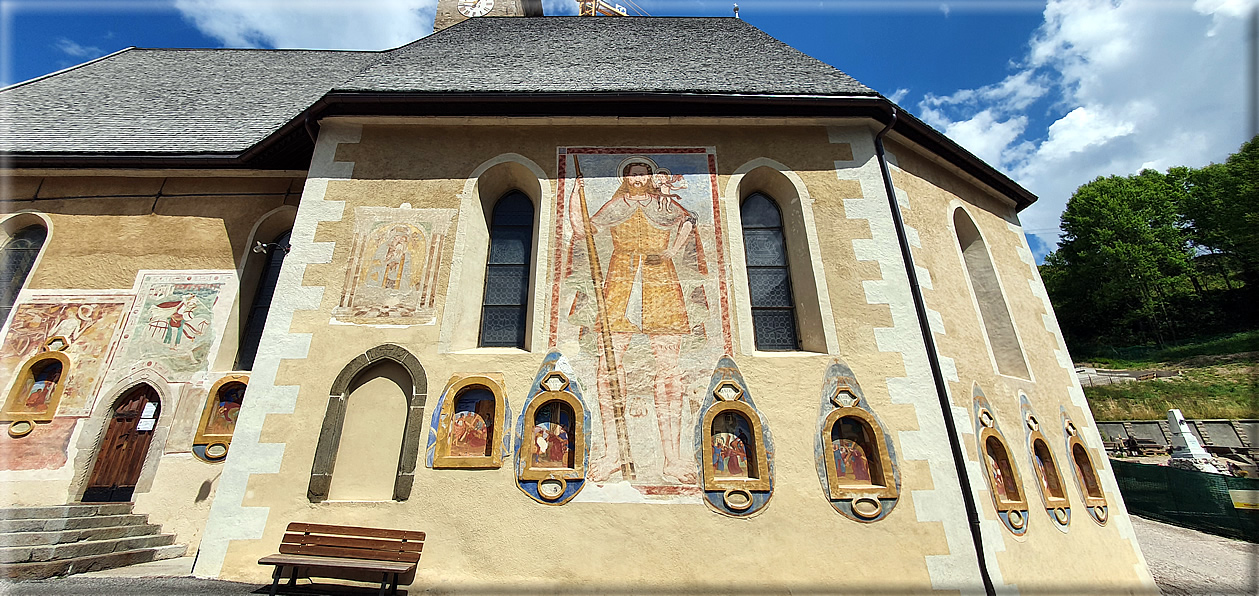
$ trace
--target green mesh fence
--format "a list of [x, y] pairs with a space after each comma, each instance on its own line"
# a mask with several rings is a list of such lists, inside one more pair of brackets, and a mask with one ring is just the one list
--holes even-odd
[[1259, 510], [1237, 509], [1233, 507], [1230, 490], [1259, 490], [1259, 480], [1190, 471], [1169, 467], [1112, 460], [1110, 462], [1128, 511], [1133, 514], [1228, 537], [1259, 542]]

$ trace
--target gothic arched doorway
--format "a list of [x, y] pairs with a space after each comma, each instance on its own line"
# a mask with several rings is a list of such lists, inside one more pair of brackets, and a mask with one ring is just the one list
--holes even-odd
[[141, 473], [161, 409], [160, 400], [155, 390], [147, 384], [142, 383], [127, 392], [118, 402], [107, 425], [82, 502], [127, 502], [131, 500]]

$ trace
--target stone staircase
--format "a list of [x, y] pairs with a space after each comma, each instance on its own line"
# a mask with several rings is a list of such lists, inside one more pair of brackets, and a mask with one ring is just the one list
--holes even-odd
[[38, 579], [117, 567], [183, 556], [188, 547], [174, 544], [174, 535], [160, 533], [161, 527], [147, 523], [147, 516], [132, 513], [132, 503], [108, 503], [104, 504], [81, 504], [41, 507], [21, 507], [0, 509], [0, 579], [21, 580]]

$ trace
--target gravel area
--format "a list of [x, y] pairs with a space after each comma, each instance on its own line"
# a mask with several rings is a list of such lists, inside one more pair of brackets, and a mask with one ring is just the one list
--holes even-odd
[[1164, 594], [1171, 596], [1216, 594], [1225, 595], [1243, 594], [1254, 595], [1259, 594], [1259, 544], [1225, 538], [1138, 517], [1131, 516], [1134, 529], [1152, 575]]

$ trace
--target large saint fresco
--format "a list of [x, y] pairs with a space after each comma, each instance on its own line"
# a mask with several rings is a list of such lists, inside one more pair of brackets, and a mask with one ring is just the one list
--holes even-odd
[[598, 408], [594, 408], [589, 481], [605, 487], [627, 482], [633, 492], [614, 486], [604, 491], [587, 489], [582, 498], [612, 500], [671, 500], [699, 495], [694, 448], [689, 438], [712, 371], [712, 364], [731, 348], [714, 153], [706, 148], [561, 148], [558, 153], [560, 178], [556, 217], [554, 266], [549, 327], [550, 345], [568, 356], [580, 379], [596, 379]]
[[157, 366], [173, 380], [188, 380], [198, 373], [206, 371], [218, 345], [236, 293], [236, 274], [232, 271], [215, 272], [141, 273], [136, 297], [123, 339], [124, 346], [116, 362], [125, 365], [148, 363]]
[[342, 296], [332, 315], [339, 321], [366, 324], [428, 324], [434, 320], [434, 297], [441, 258], [448, 230], [456, 209], [414, 209], [404, 204], [401, 208], [373, 207], [359, 207], [355, 209], [355, 235]]
[[16, 307], [9, 329], [0, 348], [0, 371], [4, 371], [6, 378], [12, 378], [24, 361], [42, 350], [49, 339], [60, 336], [66, 340], [65, 354], [70, 358], [70, 368], [58, 378], [66, 383], [57, 414], [63, 416], [83, 416], [88, 414], [105, 375], [110, 354], [114, 347], [114, 338], [132, 301], [131, 295], [87, 295], [37, 294]]

